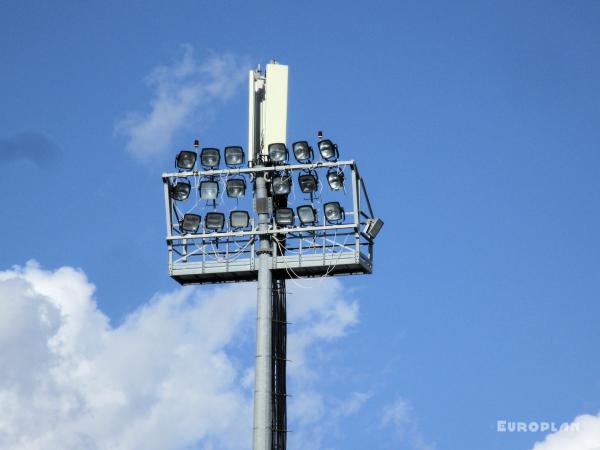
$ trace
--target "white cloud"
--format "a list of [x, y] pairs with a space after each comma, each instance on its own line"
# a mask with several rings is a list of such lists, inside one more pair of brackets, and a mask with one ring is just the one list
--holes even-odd
[[412, 406], [402, 398], [384, 407], [381, 417], [380, 429], [391, 428], [395, 433], [398, 440], [408, 444], [415, 450], [432, 450], [436, 447], [427, 442], [422, 433], [416, 420]]
[[358, 412], [363, 406], [372, 396], [372, 394], [367, 392], [353, 392], [348, 399], [340, 403], [336, 411], [337, 414], [341, 416], [347, 416], [352, 415]]
[[[182, 288], [156, 297], [133, 313], [119, 327], [113, 327], [94, 302], [94, 287], [82, 272], [69, 267], [47, 272], [34, 263], [0, 273], [0, 351], [4, 358], [0, 370], [0, 448], [8, 450], [93, 450], [245, 449], [251, 447], [252, 369], [234, 358], [230, 349], [236, 347], [253, 352], [255, 297], [247, 284], [215, 288]], [[299, 359], [290, 368], [290, 378], [299, 381], [290, 407], [292, 428], [298, 431], [290, 439], [290, 445], [305, 450], [320, 448], [320, 433], [315, 433], [312, 443], [302, 446], [308, 435], [318, 429], [318, 419], [327, 413], [324, 397], [312, 388], [309, 373], [317, 373], [309, 354], [313, 347], [344, 334], [347, 327], [356, 322], [357, 304], [344, 299], [340, 282], [328, 279], [316, 289], [309, 289], [288, 298], [291, 319], [296, 325], [289, 341], [296, 342], [290, 354]]]
[[334, 279], [318, 279], [309, 281], [303, 280], [299, 282], [289, 281], [286, 288], [292, 293], [288, 297], [288, 319], [292, 324], [289, 329], [288, 356], [291, 362], [288, 366], [288, 392], [291, 396], [288, 402], [289, 429], [294, 431], [288, 435], [289, 448], [296, 448], [306, 450], [318, 450], [322, 448], [322, 441], [340, 415], [332, 406], [341, 402], [337, 399], [326, 395], [316, 389], [315, 384], [318, 380], [320, 368], [315, 360], [316, 346], [320, 346], [324, 343], [344, 336], [350, 327], [358, 323], [358, 302], [347, 299], [340, 282]]
[[212, 110], [220, 103], [230, 99], [247, 75], [243, 68], [244, 64], [239, 62], [230, 54], [210, 57], [202, 62], [196, 61], [192, 46], [185, 45], [182, 58], [171, 65], [158, 66], [144, 79], [153, 95], [150, 105], [150, 111], [145, 113], [131, 112], [116, 125], [116, 133], [124, 135], [127, 139], [126, 149], [137, 157], [147, 160], [173, 150], [172, 146], [175, 133], [188, 130], [198, 130], [202, 126], [202, 121], [210, 118]]
[[600, 415], [595, 416], [591, 415], [580, 415], [566, 427], [549, 435], [541, 442], [536, 443], [532, 450], [600, 450]]

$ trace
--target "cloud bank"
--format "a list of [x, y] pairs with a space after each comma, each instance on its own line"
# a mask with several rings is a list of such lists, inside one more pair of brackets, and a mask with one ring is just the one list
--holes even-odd
[[595, 416], [591, 415], [580, 415], [567, 427], [549, 435], [541, 442], [535, 444], [532, 450], [600, 450], [600, 415]]
[[[10, 450], [105, 450], [250, 449], [252, 420], [253, 360], [244, 362], [234, 356], [235, 348], [254, 353], [255, 294], [251, 285], [241, 284], [214, 289], [182, 288], [155, 297], [126, 318], [120, 326], [113, 327], [94, 301], [94, 288], [82, 271], [67, 267], [48, 272], [33, 262], [0, 273], [0, 353], [4, 356], [0, 369], [0, 448]], [[310, 386], [318, 371], [310, 356], [315, 346], [340, 337], [357, 321], [358, 308], [355, 302], [344, 299], [341, 285], [335, 280], [324, 280], [318, 288], [298, 292], [290, 301], [290, 318], [295, 324], [289, 340], [294, 343], [290, 350], [290, 379], [295, 387], [291, 427], [299, 432], [290, 435], [290, 447], [307, 450], [320, 448], [316, 420], [328, 414], [322, 406], [328, 401]], [[348, 408], [353, 412], [361, 405], [353, 405]]]
[[158, 66], [145, 78], [145, 82], [152, 92], [149, 111], [145, 112], [131, 112], [116, 125], [115, 132], [127, 138], [126, 149], [139, 159], [146, 160], [172, 151], [173, 139], [176, 132], [198, 129], [202, 121], [209, 118], [217, 105], [230, 99], [246, 77], [245, 65], [229, 54], [211, 57], [201, 62], [195, 59], [192, 46], [186, 45], [182, 57], [170, 65]]

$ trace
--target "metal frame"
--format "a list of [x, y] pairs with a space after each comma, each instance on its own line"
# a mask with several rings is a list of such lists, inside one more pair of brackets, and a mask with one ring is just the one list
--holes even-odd
[[[270, 268], [278, 278], [308, 277], [368, 273], [372, 273], [373, 242], [362, 230], [367, 219], [374, 218], [363, 179], [360, 176], [355, 160], [343, 161], [240, 168], [165, 173], [162, 177], [164, 186], [167, 227], [167, 241], [170, 275], [181, 284], [199, 284], [257, 280], [258, 263], [255, 257], [257, 243], [261, 236], [270, 235], [273, 239]], [[351, 176], [352, 211], [344, 211], [349, 221], [339, 224], [327, 224], [323, 216], [321, 224], [310, 226], [278, 227], [272, 220], [267, 230], [260, 231], [251, 218], [251, 228], [247, 230], [184, 234], [178, 230], [173, 198], [169, 196], [169, 185], [177, 178], [192, 176], [202, 178], [243, 174], [253, 176], [259, 173], [264, 174], [286, 171], [290, 173], [332, 167], [349, 168]], [[278, 247], [286, 249], [278, 255]], [[367, 207], [366, 211], [361, 209], [363, 204]]]

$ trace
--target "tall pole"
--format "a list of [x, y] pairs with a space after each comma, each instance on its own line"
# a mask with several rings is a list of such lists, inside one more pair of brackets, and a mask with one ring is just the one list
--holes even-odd
[[[261, 233], [257, 252], [258, 268], [256, 339], [256, 354], [254, 408], [253, 450], [272, 450], [273, 440], [273, 377], [274, 373], [272, 363], [273, 324], [272, 255], [273, 251], [271, 237], [268, 233], [270, 224], [270, 215], [272, 211], [272, 199], [269, 194], [268, 183], [264, 172], [258, 171], [254, 182], [254, 198], [255, 210], [258, 216], [258, 229]], [[258, 168], [263, 167], [268, 160], [268, 148], [271, 143], [286, 143], [287, 109], [287, 91], [288, 67], [272, 62], [267, 65], [267, 69], [264, 75], [258, 70], [249, 72], [249, 160]]]
[[[272, 308], [271, 242], [268, 234], [261, 234], [257, 253], [258, 259], [257, 311], [256, 332], [256, 358], [254, 406], [253, 450], [271, 450], [272, 400], [271, 384], [272, 370], [271, 364]], [[268, 195], [264, 173], [259, 172], [255, 182], [255, 194], [256, 208], [259, 213], [259, 231], [268, 231], [269, 224], [268, 203]]]

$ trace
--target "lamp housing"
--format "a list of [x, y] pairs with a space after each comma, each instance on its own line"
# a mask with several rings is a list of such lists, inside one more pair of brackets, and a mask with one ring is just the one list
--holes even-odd
[[273, 176], [271, 186], [273, 195], [286, 195], [290, 193], [291, 187], [291, 178], [289, 174], [285, 174], [281, 175]]
[[315, 210], [312, 205], [302, 205], [297, 208], [297, 214], [300, 221], [302, 225], [312, 225], [316, 224], [317, 220], [317, 214]]
[[246, 191], [246, 182], [244, 178], [229, 178], [226, 183], [226, 188], [227, 196], [231, 198], [240, 198], [244, 196]]
[[235, 230], [248, 228], [250, 224], [250, 214], [246, 211], [230, 211], [229, 221], [230, 227]]
[[373, 239], [377, 236], [384, 224], [384, 223], [381, 219], [377, 218], [373, 218], [371, 219], [367, 219], [366, 224], [364, 231], [367, 236], [369, 236], [369, 238]]
[[171, 198], [177, 201], [182, 201], [187, 200], [191, 191], [191, 185], [187, 178], [183, 178], [178, 180], [171, 186], [170, 191]]
[[199, 190], [200, 192], [200, 196], [202, 200], [216, 200], [219, 194], [219, 184], [217, 181], [209, 180], [200, 182]]
[[303, 164], [312, 162], [314, 155], [313, 150], [307, 141], [297, 141], [292, 144], [292, 147], [295, 158], [299, 163]]
[[176, 157], [175, 164], [178, 169], [183, 170], [192, 170], [196, 162], [197, 156], [196, 152], [185, 150], [181, 150]]
[[289, 208], [279, 208], [275, 210], [275, 222], [280, 226], [294, 226], [294, 213], [293, 209]]
[[338, 159], [339, 155], [338, 149], [337, 145], [332, 142], [332, 141], [328, 139], [323, 140], [319, 141], [318, 145], [321, 156], [323, 160], [330, 161], [334, 161]]
[[340, 170], [336, 168], [331, 168], [327, 173], [327, 180], [331, 190], [335, 191], [342, 190], [344, 186], [344, 173]]
[[245, 161], [245, 157], [243, 149], [241, 146], [229, 146], [224, 149], [226, 165], [230, 167], [235, 167], [243, 165]]
[[220, 151], [216, 148], [202, 148], [200, 155], [200, 163], [204, 168], [209, 169], [214, 169], [218, 167], [220, 163]]
[[180, 223], [181, 230], [189, 233], [193, 234], [197, 233], [200, 225], [201, 220], [201, 216], [196, 214], [186, 213]]
[[205, 223], [204, 225], [205, 229], [212, 231], [222, 231], [225, 225], [225, 215], [220, 212], [208, 212], [205, 217]]
[[345, 211], [341, 206], [339, 202], [331, 202], [324, 204], [324, 214], [326, 221], [330, 224], [339, 224], [345, 220]]
[[318, 180], [315, 172], [312, 172], [300, 175], [298, 178], [299, 185], [302, 193], [313, 193], [317, 191], [318, 187]]
[[269, 158], [271, 162], [278, 163], [286, 163], [288, 159], [289, 155], [288, 149], [284, 143], [271, 143], [268, 147]]

